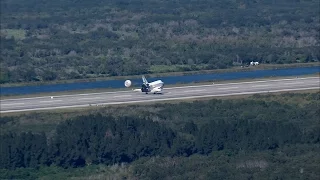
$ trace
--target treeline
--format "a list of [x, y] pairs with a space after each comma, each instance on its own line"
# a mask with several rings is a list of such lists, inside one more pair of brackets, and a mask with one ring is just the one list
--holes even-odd
[[319, 61], [319, 31], [318, 0], [304, 0], [296, 1], [280, 0], [276, 1], [262, 0], [253, 1], [249, 0], [240, 1], [218, 0], [214, 1], [208, 0], [194, 1], [190, 0], [176, 1], [148, 0], [114, 0], [110, 1], [84, 0], [75, 2], [70, 0], [61, 1], [17, 0], [3, 0], [1, 4], [1, 60], [0, 83], [39, 81], [51, 81], [55, 80], [88, 78], [174, 71], [183, 71], [224, 68], [247, 64], [251, 61], [258, 61], [262, 63], [287, 63]]
[[134, 105], [122, 107], [106, 107], [83, 111], [42, 113], [30, 113], [13, 116], [0, 116], [0, 179], [34, 179], [38, 178], [61, 179], [164, 179], [168, 178], [185, 179], [196, 179], [200, 177], [211, 179], [319, 179], [318, 153], [320, 141], [319, 107], [320, 93], [297, 94], [287, 93], [279, 95], [255, 95], [241, 100], [223, 100], [195, 101], [191, 103], [140, 105]]
[[[257, 179], [261, 180], [280, 179], [286, 180], [311, 179], [319, 179], [320, 175], [318, 164], [320, 157], [319, 153], [317, 153], [320, 149], [318, 146], [312, 145], [293, 145], [291, 144], [283, 148], [279, 148], [275, 151], [264, 151], [242, 152], [236, 153], [227, 150], [217, 151], [208, 155], [200, 155], [196, 154], [189, 157], [164, 157], [142, 158], [130, 164], [128, 168], [119, 166], [119, 169], [123, 172], [130, 172], [122, 176], [123, 178], [130, 177], [127, 179], [139, 179], [143, 180], [154, 179], [209, 179], [240, 180]], [[115, 174], [119, 176], [121, 171]], [[111, 177], [107, 175], [103, 177]], [[118, 176], [110, 176], [115, 178]], [[99, 177], [98, 175], [94, 177]]]
[[140, 119], [127, 117], [116, 120], [112, 117], [105, 117], [99, 115], [84, 116], [71, 120], [65, 122], [58, 125], [55, 137], [48, 142], [45, 134], [39, 134], [23, 133], [19, 135], [12, 133], [1, 136], [1, 163], [0, 168], [36, 167], [40, 165], [48, 165], [53, 164], [64, 167], [77, 167], [92, 164], [100, 164], [98, 163], [112, 164], [120, 162], [129, 162], [143, 156], [166, 155], [173, 144], [175, 137], [175, 133], [171, 130], [164, 127], [157, 123]]
[[[223, 101], [213, 100], [208, 102], [179, 105], [173, 105], [178, 113], [189, 111], [179, 116], [173, 112], [169, 118], [162, 121], [152, 121], [148, 118], [155, 116], [151, 113], [143, 118], [135, 116], [116, 117], [97, 114], [77, 117], [60, 123], [56, 128], [54, 135], [27, 133], [17, 134], [12, 132], [0, 135], [0, 157], [1, 161], [0, 168], [11, 169], [23, 167], [34, 167], [54, 165], [66, 168], [73, 167], [82, 167], [87, 165], [102, 164], [110, 165], [115, 163], [130, 162], [145, 157], [153, 157], [157, 156], [168, 157], [187, 157], [194, 154], [208, 154], [225, 150], [236, 153], [241, 152], [255, 152], [280, 149], [292, 145], [315, 145], [320, 143], [320, 128], [318, 122], [320, 111], [316, 108], [319, 104], [308, 104], [305, 108], [314, 109], [308, 112], [303, 108], [294, 108], [272, 102], [264, 104], [258, 101], [242, 101], [238, 104], [231, 101]], [[202, 114], [210, 109], [214, 112], [220, 112], [220, 115]], [[174, 120], [175, 125], [171, 126], [164, 122]], [[273, 107], [280, 109], [274, 112], [270, 111]], [[305, 119], [313, 124], [306, 125]], [[169, 107], [163, 111], [173, 108]], [[223, 117], [224, 113], [229, 114]], [[240, 113], [242, 109], [245, 113]], [[203, 111], [199, 110], [200, 106]], [[235, 108], [238, 107], [239, 112]], [[244, 116], [248, 112], [252, 112]], [[179, 120], [172, 119], [173, 117]]]

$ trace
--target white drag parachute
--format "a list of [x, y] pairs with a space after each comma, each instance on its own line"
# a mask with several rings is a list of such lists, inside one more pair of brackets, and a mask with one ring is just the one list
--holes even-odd
[[126, 80], [124, 83], [125, 87], [130, 87], [132, 84], [133, 83], [129, 80]]

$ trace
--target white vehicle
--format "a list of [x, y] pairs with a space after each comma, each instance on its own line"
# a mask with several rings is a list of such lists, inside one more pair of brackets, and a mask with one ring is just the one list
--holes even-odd
[[162, 93], [163, 88], [164, 84], [164, 82], [160, 80], [154, 81], [149, 83], [145, 77], [146, 76], [142, 76], [143, 83], [141, 89], [134, 89], [134, 91], [141, 92], [143, 92], [147, 94], [150, 93], [156, 94], [158, 93]]
[[252, 62], [254, 61], [250, 62], [250, 65], [254, 66], [255, 65], [259, 65], [259, 62]]

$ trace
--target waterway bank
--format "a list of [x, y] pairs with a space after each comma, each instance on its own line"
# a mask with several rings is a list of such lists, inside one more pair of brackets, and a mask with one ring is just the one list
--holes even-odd
[[[194, 71], [172, 72], [163, 73], [145, 74], [146, 77], [151, 78], [159, 77], [178, 76], [193, 75], [206, 74], [223, 73], [240, 72], [244, 72], [260, 70], [271, 70], [291, 68], [307, 67], [311, 67], [320, 66], [320, 62], [313, 62], [309, 63], [305, 63], [283, 64], [262, 64], [255, 66], [242, 67], [238, 66], [232, 68], [224, 69], [204, 70]], [[79, 79], [61, 80], [53, 81], [33, 82], [15, 83], [11, 83], [1, 84], [1, 87], [5, 88], [8, 87], [13, 87], [36, 86], [42, 86], [47, 85], [64, 84], [81, 83], [92, 82], [103, 81], [118, 80], [133, 79], [137, 79], [141, 77], [141, 75], [133, 75], [131, 76], [117, 76], [105, 77], [95, 78]]]
[[[236, 80], [249, 78], [253, 79], [254, 78], [279, 77], [290, 76], [298, 76], [315, 74], [320, 72], [320, 66], [313, 66], [311, 67], [287, 68], [282, 69], [262, 70], [239, 72], [214, 73], [208, 74], [199, 74], [179, 76], [169, 76], [153, 78], [147, 78], [149, 82], [160, 79], [165, 82], [165, 86], [175, 84], [184, 84], [196, 82], [218, 81], [223, 80]], [[65, 91], [69, 91], [90, 89], [113, 88], [124, 88], [124, 80], [111, 80], [107, 81], [85, 82], [76, 83], [58, 84], [35, 86], [9, 87], [0, 87], [1, 96], [6, 95], [19, 95], [28, 94], [49, 93]], [[142, 83], [141, 76], [135, 79], [130, 79], [132, 82], [132, 86], [140, 88]]]
[[[17, 95], [16, 94], [12, 95], [13, 94], [5, 95], [1, 95], [0, 98], [2, 100], [8, 99], [23, 98], [41, 97], [48, 96], [57, 96], [66, 95], [79, 94], [100, 93], [106, 92], [123, 91], [129, 91], [133, 88], [97, 88], [99, 89], [95, 89], [75, 90], [58, 92], [46, 93], [29, 94]], [[183, 83], [179, 83], [166, 85], [166, 88], [174, 87], [189, 86], [205, 85], [216, 84], [235, 83], [253, 81], [261, 81], [272, 80], [281, 79], [278, 77], [269, 77], [265, 78], [249, 78], [234, 80], [224, 80], [210, 81], [212, 80], [200, 82]], [[319, 77], [320, 75], [319, 73], [315, 74], [298, 76], [284, 76], [280, 78], [282, 79], [303, 78], [312, 77]]]

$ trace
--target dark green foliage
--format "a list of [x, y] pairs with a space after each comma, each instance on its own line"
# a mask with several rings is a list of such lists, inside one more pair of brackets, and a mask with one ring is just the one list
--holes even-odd
[[203, 126], [200, 130], [196, 140], [196, 146], [200, 153], [207, 154], [213, 151], [217, 151], [226, 149], [231, 150], [268, 150], [275, 149], [279, 147], [282, 147], [286, 144], [294, 144], [301, 143], [302, 134], [299, 128], [291, 124], [285, 124], [281, 122], [272, 121], [266, 122], [241, 120], [237, 122], [231, 122], [233, 123], [222, 121], [216, 122], [212, 121], [212, 122], [208, 124]]
[[42, 164], [47, 164], [47, 141], [46, 137], [44, 133], [40, 134], [24, 133], [19, 134], [9, 133], [11, 134], [1, 135], [0, 138], [0, 160], [1, 158], [0, 168], [6, 168], [13, 169], [23, 167], [37, 167]]
[[60, 166], [67, 167], [74, 167], [83, 166], [86, 164], [98, 164], [100, 163], [111, 164], [119, 162], [130, 162], [140, 157], [146, 156], [165, 155], [169, 154], [175, 138], [175, 133], [171, 130], [151, 121], [147, 121], [133, 117], [124, 117], [116, 120], [111, 117], [104, 117], [98, 114], [98, 115], [83, 116], [76, 119], [64, 122], [57, 127], [57, 134], [53, 141], [51, 154], [52, 156], [52, 162]]
[[[307, 102], [297, 102], [293, 104], [280, 103], [280, 101], [264, 100], [277, 97], [272, 95], [260, 96], [255, 96], [256, 100], [243, 99], [239, 100], [220, 100], [198, 101], [192, 103], [162, 104], [141, 107], [153, 112], [138, 110], [140, 106], [136, 105], [124, 108], [125, 111], [135, 110], [135, 115], [129, 113], [118, 116], [103, 115], [99, 113], [88, 115], [77, 116], [62, 122], [56, 126], [56, 131], [47, 134], [25, 133], [3, 133], [0, 137], [0, 154], [2, 178], [17, 178], [28, 177], [32, 179], [40, 175], [18, 168], [38, 168], [42, 169], [51, 165], [61, 168], [83, 167], [88, 168], [100, 164], [111, 165], [119, 163], [133, 163], [133, 168], [130, 172], [140, 178], [163, 179], [170, 173], [183, 179], [194, 179], [197, 172], [207, 178], [256, 179], [260, 177], [270, 177], [274, 179], [293, 179], [298, 176], [302, 178], [307, 177], [311, 179], [319, 176], [316, 165], [320, 158], [314, 154], [319, 150], [320, 138], [319, 106], [318, 93], [299, 95], [285, 94], [280, 97], [287, 99], [301, 97]], [[0, 121], [4, 125], [14, 121], [14, 118], [2, 117]], [[119, 107], [114, 109], [119, 113], [123, 111]], [[36, 114], [36, 118], [41, 118], [41, 114]], [[205, 156], [210, 160], [204, 160]], [[158, 121], [149, 120], [153, 118]]]
[[13, 117], [9, 117], [11, 116], [7, 117], [6, 116], [4, 117], [0, 117], [0, 126], [2, 126], [6, 124], [7, 123], [14, 122], [15, 120], [15, 118]]
[[192, 121], [188, 122], [186, 122], [183, 127], [182, 132], [186, 132], [185, 133], [194, 135], [198, 132], [198, 128], [196, 124]]
[[265, 0], [254, 1], [250, 0], [237, 1], [225, 0], [202, 0], [198, 1], [190, 0], [114, 0], [110, 1], [86, 0], [77, 1], [69, 0], [60, 1], [41, 0], [1, 0], [1, 62], [0, 83], [36, 81], [48, 81], [70, 79], [90, 78], [148, 73], [175, 71], [183, 71], [224, 68], [247, 64], [252, 60], [267, 64], [271, 63], [276, 64], [319, 61], [320, 57], [319, 48], [319, 5], [317, 0], [303, 0], [297, 1], [279, 0], [275, 1]]
[[256, 151], [245, 153], [231, 153], [227, 150], [212, 153], [204, 156], [194, 155], [187, 158], [176, 157], [170, 158], [142, 158], [132, 163], [132, 172], [140, 179], [235, 179], [239, 180], [258, 179], [264, 180], [277, 179], [318, 179], [320, 176], [320, 168], [318, 165], [320, 158], [319, 153], [317, 153], [320, 149], [317, 147], [306, 145], [291, 146], [293, 145], [272, 151]]

